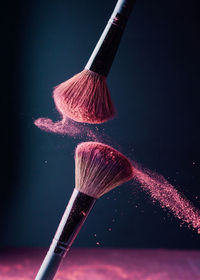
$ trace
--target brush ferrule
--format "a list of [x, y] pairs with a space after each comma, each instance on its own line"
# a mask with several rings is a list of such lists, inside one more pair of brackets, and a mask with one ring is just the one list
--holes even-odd
[[99, 40], [88, 62], [84, 68], [97, 73], [103, 76], [107, 76], [109, 72], [113, 62], [116, 53], [122, 36], [124, 30], [129, 16], [132, 10], [136, 0], [118, 0], [118, 1], [112, 14]]

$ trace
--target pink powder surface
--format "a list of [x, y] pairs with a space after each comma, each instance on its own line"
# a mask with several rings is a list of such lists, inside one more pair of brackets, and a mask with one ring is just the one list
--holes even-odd
[[174, 188], [164, 177], [157, 174], [156, 173], [146, 169], [137, 168], [137, 164], [135, 164], [136, 168], [133, 166], [133, 171], [135, 175], [134, 179], [138, 181], [143, 190], [149, 193], [153, 201], [157, 201], [160, 203], [161, 207], [169, 209], [174, 215], [176, 217], [182, 221], [182, 222], [187, 223], [190, 228], [196, 229], [200, 235], [200, 211], [193, 206], [189, 201]]
[[[64, 260], [54, 280], [200, 280], [200, 251], [150, 250], [116, 249], [76, 249], [72, 248], [70, 252]], [[36, 249], [19, 249], [17, 250], [1, 251], [0, 258], [0, 279], [5, 280], [33, 280], [39, 268], [46, 253], [46, 250]]]

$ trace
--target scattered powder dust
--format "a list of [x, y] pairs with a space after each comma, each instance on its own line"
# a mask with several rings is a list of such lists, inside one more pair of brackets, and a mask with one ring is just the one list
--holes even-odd
[[170, 210], [174, 215], [176, 217], [186, 223], [189, 227], [197, 230], [198, 234], [200, 234], [200, 211], [196, 208], [182, 195], [162, 176], [155, 173], [149, 170], [138, 167], [135, 163], [133, 169], [134, 175], [134, 179], [141, 185], [142, 189], [148, 193], [152, 197], [153, 201], [158, 201], [162, 208], [166, 208]]
[[[134, 179], [140, 184], [141, 188], [149, 194], [154, 201], [158, 201], [162, 208], [166, 208], [171, 211], [174, 215], [176, 217], [188, 225], [189, 227], [197, 230], [198, 234], [200, 234], [200, 211], [196, 208], [167, 181], [164, 177], [153, 172], [147, 169], [142, 168], [136, 163], [133, 164]], [[98, 131], [98, 127], [92, 128], [88, 126], [88, 124], [83, 123], [79, 123], [70, 119], [64, 116], [63, 119], [59, 121], [55, 122], [48, 118], [40, 118], [35, 120], [34, 124], [42, 130], [47, 132], [70, 136], [76, 138], [84, 138], [84, 137], [93, 141], [102, 142], [104, 141], [105, 135], [103, 135]]]
[[[188, 224], [188, 226], [194, 228], [200, 235], [200, 211], [197, 209], [182, 195], [162, 176], [155, 173], [147, 169], [140, 168], [137, 163], [134, 163], [133, 171], [134, 175], [134, 179], [140, 184], [142, 189], [148, 193], [152, 197], [153, 201], [158, 201], [162, 208], [167, 208], [173, 213], [175, 217]], [[103, 142], [103, 138], [100, 134], [97, 126], [95, 129], [91, 129], [87, 124], [81, 123], [76, 122], [66, 117], [60, 121], [54, 122], [48, 118], [40, 118], [35, 120], [34, 124], [42, 130], [53, 133], [64, 135], [68, 135], [76, 138], [77, 137], [81, 138], [85, 137], [93, 141]]]
[[93, 129], [90, 128], [87, 124], [83, 123], [79, 123], [69, 118], [66, 117], [61, 120], [56, 122], [54, 122], [48, 118], [40, 118], [35, 120], [34, 123], [38, 128], [47, 132], [63, 135], [67, 135], [76, 138], [81, 138], [85, 137], [94, 141], [102, 141], [102, 137], [98, 131], [98, 127], [93, 127]]

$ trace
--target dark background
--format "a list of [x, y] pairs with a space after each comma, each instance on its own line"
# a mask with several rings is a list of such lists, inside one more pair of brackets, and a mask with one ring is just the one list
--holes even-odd
[[[0, 247], [23, 247], [48, 246], [53, 236], [74, 186], [74, 151], [76, 144], [83, 140], [46, 133], [33, 126], [34, 119], [47, 116], [54, 119], [58, 117], [52, 98], [52, 88], [83, 69], [111, 13], [116, 1], [110, 0], [60, 1], [29, 0], [25, 1], [9, 1], [2, 11], [1, 19], [3, 28], [1, 34], [2, 59], [1, 68], [1, 98], [2, 102], [1, 113], [2, 167], [0, 205]], [[200, 202], [200, 141], [199, 130], [200, 84], [199, 79], [200, 51], [200, 12], [199, 1], [173, 0], [166, 1], [154, 0], [138, 0], [133, 13], [129, 21], [118, 52], [108, 79], [108, 83], [112, 97], [118, 111], [117, 118], [101, 126], [107, 136], [106, 142], [118, 148], [130, 158], [164, 176], [199, 208]], [[198, 233], [183, 225], [167, 211], [162, 210], [158, 204], [153, 204], [149, 196], [141, 191], [139, 186], [127, 183], [106, 195], [99, 200], [80, 233], [74, 245], [92, 247], [167, 248], [200, 248]]]

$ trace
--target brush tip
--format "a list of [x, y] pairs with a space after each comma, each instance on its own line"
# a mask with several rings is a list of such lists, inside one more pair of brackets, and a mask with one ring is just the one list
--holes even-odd
[[93, 197], [98, 198], [109, 191], [123, 183], [128, 181], [133, 178], [133, 171], [132, 166], [129, 160], [121, 153], [110, 146], [102, 143], [96, 142], [85, 142], [78, 145], [75, 152], [76, 174], [76, 188], [80, 191], [88, 195]]
[[53, 95], [54, 101], [57, 108], [60, 113], [64, 116], [72, 119], [77, 122], [82, 122], [94, 124], [97, 124], [105, 122], [113, 118], [115, 114], [115, 110], [106, 84], [106, 77], [100, 75], [90, 70], [84, 69], [83, 71], [77, 74], [70, 79], [66, 81], [55, 87]]

